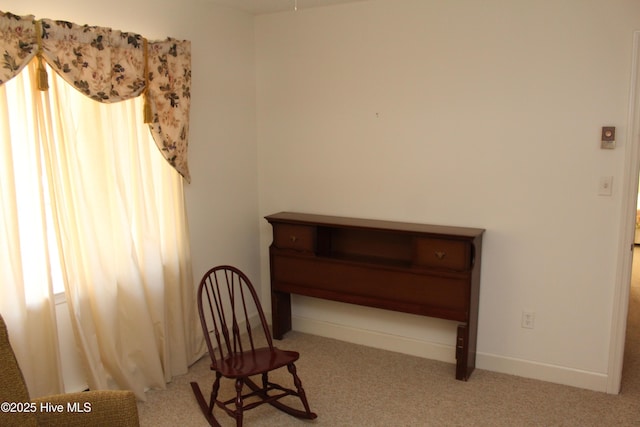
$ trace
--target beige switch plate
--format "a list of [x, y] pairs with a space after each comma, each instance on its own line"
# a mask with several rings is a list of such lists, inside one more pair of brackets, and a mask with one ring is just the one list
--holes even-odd
[[599, 185], [599, 189], [598, 194], [602, 196], [611, 196], [612, 192], [613, 176], [603, 176], [600, 178]]

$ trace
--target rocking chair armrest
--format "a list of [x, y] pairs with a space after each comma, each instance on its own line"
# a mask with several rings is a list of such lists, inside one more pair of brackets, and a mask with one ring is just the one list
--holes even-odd
[[[139, 427], [139, 422], [136, 397], [132, 391], [98, 390], [84, 392], [61, 394], [31, 399], [36, 404], [38, 409], [36, 413], [39, 425], [54, 426], [67, 426], [71, 427], [98, 426]], [[52, 407], [61, 408], [59, 411], [45, 410]]]

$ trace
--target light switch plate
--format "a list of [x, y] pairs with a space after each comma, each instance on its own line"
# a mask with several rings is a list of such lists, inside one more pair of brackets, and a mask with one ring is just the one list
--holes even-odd
[[613, 176], [602, 176], [600, 179], [599, 183], [599, 187], [598, 194], [602, 196], [611, 196], [612, 192]]

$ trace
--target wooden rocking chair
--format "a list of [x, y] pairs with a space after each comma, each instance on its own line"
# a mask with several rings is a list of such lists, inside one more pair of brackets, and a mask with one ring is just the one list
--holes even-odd
[[[244, 411], [254, 408], [264, 403], [268, 403], [276, 408], [296, 417], [306, 419], [314, 419], [318, 416], [311, 411], [294, 363], [300, 357], [298, 352], [281, 350], [273, 346], [271, 334], [255, 290], [247, 276], [238, 269], [231, 266], [217, 266], [208, 271], [201, 280], [198, 292], [198, 310], [211, 361], [210, 369], [216, 372], [209, 403], [207, 403], [197, 383], [191, 382], [194, 394], [208, 422], [213, 426], [220, 426], [212, 413], [216, 405], [235, 419], [237, 426], [242, 426]], [[270, 382], [268, 376], [269, 372], [286, 366], [292, 376], [295, 390]], [[218, 399], [221, 377], [235, 380], [236, 395], [227, 400]], [[298, 396], [305, 410], [296, 409], [279, 401], [284, 396]], [[253, 333], [263, 334], [267, 345], [257, 349], [259, 336], [254, 337]], [[262, 379], [260, 387], [249, 377], [259, 375]], [[261, 326], [253, 330], [252, 322], [256, 317]], [[212, 341], [211, 335], [215, 336], [215, 345]]]

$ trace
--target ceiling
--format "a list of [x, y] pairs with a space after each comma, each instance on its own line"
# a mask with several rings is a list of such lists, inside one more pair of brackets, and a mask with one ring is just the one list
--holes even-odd
[[[287, 11], [293, 11], [296, 5], [296, 0], [208, 0], [214, 3], [237, 9], [242, 10], [255, 15], [273, 13]], [[309, 8], [356, 2], [365, 1], [367, 0], [297, 0], [297, 9], [301, 10]]]

